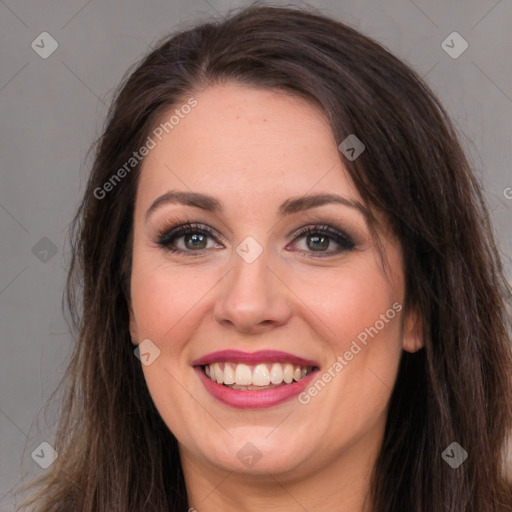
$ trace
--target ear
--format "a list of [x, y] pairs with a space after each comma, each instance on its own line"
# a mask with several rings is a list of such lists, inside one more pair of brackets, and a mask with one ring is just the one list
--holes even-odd
[[423, 320], [419, 311], [415, 308], [405, 313], [405, 318], [403, 324], [403, 349], [408, 352], [414, 353], [424, 347], [423, 330]]
[[138, 346], [138, 331], [134, 313], [132, 308], [130, 304], [129, 307], [129, 329], [132, 341], [133, 346]]

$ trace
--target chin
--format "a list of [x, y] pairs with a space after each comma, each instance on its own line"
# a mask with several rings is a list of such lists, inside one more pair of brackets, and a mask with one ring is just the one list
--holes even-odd
[[[225, 438], [215, 446], [212, 442], [204, 447], [198, 447], [204, 457], [212, 464], [226, 471], [233, 471], [238, 473], [256, 475], [281, 474], [291, 472], [304, 464], [309, 457], [312, 448], [311, 437], [301, 440], [297, 439], [291, 441], [285, 430], [280, 435], [268, 434], [272, 431], [265, 427], [260, 434], [233, 437], [227, 442]], [[303, 450], [307, 446], [307, 451]]]

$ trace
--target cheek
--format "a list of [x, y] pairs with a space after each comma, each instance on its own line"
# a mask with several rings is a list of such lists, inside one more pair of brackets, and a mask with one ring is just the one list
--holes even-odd
[[[310, 399], [321, 395], [320, 401], [325, 401], [326, 421], [354, 423], [359, 428], [372, 417], [377, 416], [386, 404], [395, 380], [402, 349], [401, 315], [403, 296], [401, 275], [386, 278], [372, 256], [362, 255], [349, 264], [327, 272], [310, 273], [296, 281], [297, 288], [294, 289], [308, 308], [303, 308], [327, 354], [319, 380], [324, 377], [328, 391], [324, 392], [322, 383], [315, 382], [311, 389]], [[345, 410], [354, 412], [349, 421], [345, 416]]]
[[318, 327], [324, 338], [339, 355], [349, 349], [352, 341], [358, 339], [364, 343], [365, 337], [372, 339], [367, 330], [375, 334], [374, 328], [387, 337], [400, 338], [400, 315], [402, 296], [400, 281], [387, 279], [375, 263], [371, 255], [362, 255], [360, 258], [338, 268], [315, 270], [296, 279], [294, 290], [311, 311], [310, 318]]
[[208, 301], [208, 292], [212, 290], [222, 274], [219, 269], [203, 270], [199, 272], [196, 265], [173, 265], [165, 261], [161, 254], [140, 249], [138, 254], [134, 252], [131, 280], [131, 298], [136, 321], [139, 340], [149, 338], [158, 345], [163, 354], [172, 356], [167, 360], [177, 362], [177, 355], [185, 356], [182, 351], [194, 329], [197, 329], [198, 319]]
[[[398, 306], [400, 297], [379, 274], [368, 272], [358, 275], [349, 276], [344, 284], [344, 289], [338, 303], [337, 316], [335, 310], [331, 312], [336, 332], [340, 333], [337, 352], [348, 351], [357, 343], [369, 353], [379, 347], [385, 350], [384, 344], [399, 343], [399, 321], [396, 309], [402, 309]], [[379, 344], [371, 344], [371, 341], [379, 339], [383, 341]], [[398, 305], [393, 308], [394, 303]]]
[[183, 278], [177, 273], [164, 269], [158, 258], [142, 248], [135, 245], [134, 250], [131, 279], [131, 298], [139, 335], [139, 339], [149, 338], [162, 348], [162, 342], [168, 332], [170, 333], [180, 317], [184, 316], [190, 290], [182, 284]]

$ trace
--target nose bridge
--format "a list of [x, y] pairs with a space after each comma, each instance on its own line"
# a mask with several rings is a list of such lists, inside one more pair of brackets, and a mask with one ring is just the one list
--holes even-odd
[[268, 300], [270, 289], [269, 277], [270, 271], [269, 251], [266, 249], [252, 237], [247, 237], [235, 248], [235, 252], [232, 257], [233, 265], [232, 287], [231, 292], [236, 292], [240, 299], [245, 295], [251, 296], [253, 301], [258, 300]]
[[225, 281], [221, 294], [216, 303], [216, 317], [219, 322], [230, 325], [240, 330], [251, 331], [259, 330], [267, 326], [282, 324], [289, 317], [290, 309], [287, 302], [286, 289], [274, 274], [269, 250], [265, 248], [252, 237], [246, 237], [235, 249], [232, 256], [232, 270]]

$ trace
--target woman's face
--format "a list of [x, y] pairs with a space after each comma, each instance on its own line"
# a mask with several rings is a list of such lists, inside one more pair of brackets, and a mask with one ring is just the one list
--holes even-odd
[[[417, 321], [404, 318], [404, 278], [398, 241], [384, 230], [384, 219], [380, 217], [382, 239], [390, 268], [385, 276], [366, 222], [360, 197], [343, 166], [344, 158], [322, 113], [304, 100], [266, 90], [231, 83], [210, 87], [195, 96], [197, 107], [182, 110], [179, 122], [156, 142], [144, 160], [136, 198], [131, 286], [131, 334], [140, 349], [146, 383], [158, 411], [179, 442], [184, 465], [241, 472], [297, 475], [322, 470], [338, 461], [379, 449], [388, 405], [402, 350], [418, 350]], [[189, 232], [169, 233], [189, 221], [193, 226]], [[316, 195], [340, 200], [312, 200]], [[177, 106], [162, 120], [167, 122]]]

